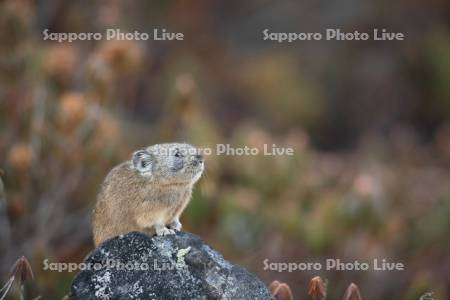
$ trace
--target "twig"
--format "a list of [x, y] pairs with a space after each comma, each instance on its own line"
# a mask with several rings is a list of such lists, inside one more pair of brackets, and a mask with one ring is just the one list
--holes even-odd
[[13, 276], [11, 276], [7, 283], [4, 285], [0, 291], [0, 293], [4, 291], [4, 292], [1, 296], [0, 300], [4, 300], [10, 289], [14, 281], [15, 277]]

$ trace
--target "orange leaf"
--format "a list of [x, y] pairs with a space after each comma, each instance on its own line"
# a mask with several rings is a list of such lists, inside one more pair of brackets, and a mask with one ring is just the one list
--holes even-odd
[[326, 285], [320, 277], [321, 276], [317, 276], [313, 278], [312, 278], [308, 286], [308, 293], [312, 298], [314, 300], [321, 300], [325, 299], [326, 295]]
[[357, 285], [353, 283], [351, 283], [348, 287], [342, 299], [345, 300], [362, 300], [359, 289]]
[[269, 285], [269, 289], [270, 289], [273, 296], [278, 300], [292, 300], [294, 299], [290, 288], [286, 283], [281, 283], [278, 281], [274, 281]]
[[33, 280], [34, 278], [33, 272], [30, 264], [27, 259], [23, 256], [22, 256], [15, 262], [11, 269], [10, 274], [12, 276], [19, 276], [21, 284], [25, 282], [30, 279]]

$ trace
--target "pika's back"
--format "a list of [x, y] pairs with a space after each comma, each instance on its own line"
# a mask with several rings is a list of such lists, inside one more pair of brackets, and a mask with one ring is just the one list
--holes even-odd
[[109, 172], [101, 186], [100, 193], [107, 193], [110, 197], [123, 192], [128, 193], [134, 190], [144, 188], [144, 186], [150, 183], [150, 182], [141, 176], [134, 169], [129, 161], [120, 164], [116, 166]]

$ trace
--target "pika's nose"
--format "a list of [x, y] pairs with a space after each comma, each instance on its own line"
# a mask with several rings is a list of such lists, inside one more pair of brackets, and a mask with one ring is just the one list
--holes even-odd
[[191, 163], [194, 166], [202, 165], [203, 163], [203, 156], [199, 154], [197, 154], [192, 157], [194, 158]]
[[196, 156], [195, 154], [195, 158], [197, 162], [202, 163], [203, 163], [203, 156], [201, 154], [197, 154]]

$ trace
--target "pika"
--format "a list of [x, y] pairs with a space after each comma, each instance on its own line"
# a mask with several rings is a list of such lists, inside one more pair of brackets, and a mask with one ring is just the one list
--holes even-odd
[[96, 246], [106, 239], [133, 231], [139, 231], [159, 235], [169, 235], [181, 230], [180, 216], [190, 200], [193, 186], [200, 178], [204, 169], [204, 160], [198, 149], [189, 144], [181, 143], [166, 143], [153, 145], [133, 153], [130, 159], [114, 167], [109, 173], [102, 184], [92, 215], [92, 225], [94, 242]]

